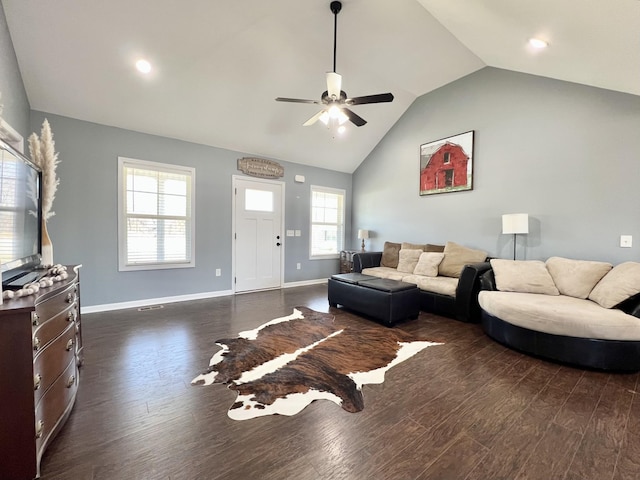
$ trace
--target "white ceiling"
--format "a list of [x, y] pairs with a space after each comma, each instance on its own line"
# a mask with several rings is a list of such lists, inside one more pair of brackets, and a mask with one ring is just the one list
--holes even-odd
[[[325, 72], [332, 70], [333, 40], [333, 15], [329, 8], [330, 0], [186, 0], [120, 0], [98, 1], [76, 0], [1, 0], [32, 109], [108, 125], [235, 150], [249, 154], [352, 173], [417, 97], [488, 65], [640, 95], [640, 0], [344, 0], [338, 19], [337, 72], [343, 75], [343, 88], [351, 97], [391, 91], [396, 99], [391, 103], [354, 106], [353, 110], [369, 122], [363, 128], [351, 125], [342, 137], [318, 124], [306, 128], [301, 125], [319, 109], [313, 105], [274, 102], [275, 96], [318, 99], [325, 88]], [[132, 66], [140, 56], [149, 59], [155, 68], [148, 77], [139, 74]], [[535, 52], [527, 47], [527, 39], [534, 35], [550, 41], [548, 50]]]

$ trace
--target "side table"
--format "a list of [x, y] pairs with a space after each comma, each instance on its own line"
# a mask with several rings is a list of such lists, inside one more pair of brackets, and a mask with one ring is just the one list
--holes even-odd
[[361, 252], [357, 250], [344, 250], [340, 252], [340, 273], [342, 274], [347, 273], [351, 273], [353, 270], [353, 255]]

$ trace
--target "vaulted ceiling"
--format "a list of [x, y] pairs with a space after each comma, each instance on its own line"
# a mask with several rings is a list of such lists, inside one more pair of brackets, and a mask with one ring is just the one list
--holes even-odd
[[[392, 91], [396, 99], [391, 103], [353, 106], [353, 110], [369, 122], [360, 128], [351, 124], [342, 136], [318, 123], [307, 128], [301, 125], [319, 110], [317, 105], [274, 102], [275, 97], [318, 99], [326, 88], [325, 72], [332, 70], [334, 17], [329, 8], [330, 0], [186, 0], [96, 0], [1, 0], [32, 109], [132, 130], [235, 150], [249, 154], [352, 173], [417, 97], [486, 66], [496, 67], [640, 95], [640, 0], [535, 0], [344, 0], [338, 23], [336, 71], [343, 75], [343, 88], [351, 97]], [[133, 68], [139, 57], [149, 59], [153, 70], [145, 76]], [[533, 36], [550, 42], [547, 49], [536, 51], [526, 43]]]

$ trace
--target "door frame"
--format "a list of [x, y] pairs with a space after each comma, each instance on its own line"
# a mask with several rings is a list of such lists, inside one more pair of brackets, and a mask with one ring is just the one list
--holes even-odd
[[236, 295], [236, 241], [235, 237], [236, 233], [236, 192], [238, 180], [252, 182], [259, 184], [279, 185], [281, 188], [281, 211], [280, 232], [282, 252], [280, 262], [280, 284], [278, 288], [283, 288], [284, 284], [285, 250], [286, 245], [285, 238], [285, 230], [284, 226], [285, 220], [285, 193], [286, 183], [282, 181], [252, 177], [234, 174], [232, 177], [232, 188], [231, 192], [232, 200], [232, 230], [231, 234], [232, 248], [232, 275], [231, 279], [232, 285], [232, 293]]

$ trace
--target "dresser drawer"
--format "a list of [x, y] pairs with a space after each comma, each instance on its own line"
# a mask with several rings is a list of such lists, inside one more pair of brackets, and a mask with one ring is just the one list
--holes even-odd
[[49, 437], [61, 420], [64, 412], [73, 405], [78, 386], [78, 373], [75, 361], [72, 357], [70, 362], [61, 375], [59, 375], [49, 390], [46, 391], [36, 406], [35, 415], [35, 427], [36, 451], [39, 459], [42, 452], [42, 449], [46, 444]]
[[43, 301], [35, 305], [35, 313], [37, 316], [36, 320], [41, 323], [47, 322], [45, 321], [51, 318], [66, 310], [69, 306], [77, 303], [78, 293], [78, 283], [74, 283], [69, 285], [64, 289]]
[[76, 334], [75, 323], [71, 322], [63, 333], [41, 350], [35, 353], [33, 370], [34, 380], [34, 396], [36, 404], [46, 391], [56, 380], [61, 373], [75, 357], [75, 350]]
[[78, 316], [76, 303], [66, 305], [66, 308], [54, 316], [46, 318], [42, 317], [36, 318], [32, 316], [33, 343], [35, 351], [44, 348], [48, 343], [54, 339], [72, 323], [75, 321]]

